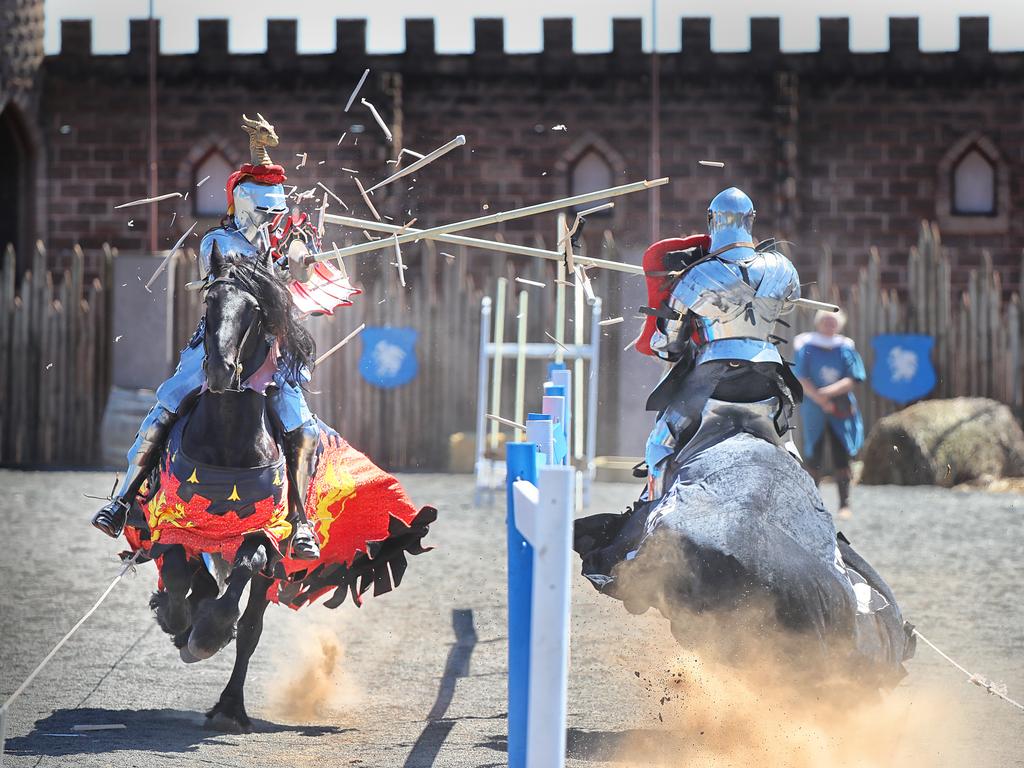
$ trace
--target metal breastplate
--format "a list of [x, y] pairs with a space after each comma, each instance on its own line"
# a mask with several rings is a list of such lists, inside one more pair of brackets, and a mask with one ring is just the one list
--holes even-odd
[[800, 296], [799, 277], [792, 263], [782, 254], [766, 250], [741, 261], [732, 261], [723, 257], [701, 262], [685, 272], [674, 287], [669, 302], [670, 308], [689, 323], [690, 337], [697, 346], [696, 364], [714, 360], [746, 360], [754, 362], [783, 362], [774, 344], [776, 323], [779, 317], [790, 308], [788, 302]]

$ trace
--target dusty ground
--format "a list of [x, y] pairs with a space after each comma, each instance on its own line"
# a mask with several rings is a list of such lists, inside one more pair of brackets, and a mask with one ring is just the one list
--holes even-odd
[[[215, 701], [231, 667], [232, 648], [210, 661], [186, 669], [150, 617], [146, 601], [155, 579], [151, 565], [125, 581], [19, 700], [9, 721], [6, 766], [247, 766], [496, 766], [505, 764], [505, 622], [503, 505], [474, 509], [467, 477], [416, 475], [403, 478], [416, 501], [438, 505], [442, 517], [431, 536], [437, 550], [414, 560], [400, 589], [357, 610], [349, 604], [334, 612], [316, 606], [296, 614], [273, 607], [249, 678], [248, 707], [259, 732], [246, 736], [219, 735], [202, 730], [203, 711]], [[854, 519], [841, 528], [892, 583], [908, 617], [947, 652], [1024, 697], [1024, 608], [1019, 589], [1023, 495], [884, 488], [857, 488]], [[118, 570], [113, 555], [120, 547], [87, 526], [94, 503], [81, 495], [107, 493], [110, 474], [0, 472], [0, 586], [0, 699], [4, 699], [94, 600]], [[681, 710], [661, 722], [661, 678], [676, 651], [659, 616], [632, 617], [580, 579], [575, 584], [569, 718], [569, 766], [602, 765], [640, 741], [648, 746], [628, 764], [642, 764], [653, 746], [672, 765], [708, 764], [686, 756], [700, 754], [704, 715]], [[928, 713], [927, 725], [910, 726], [892, 746], [887, 765], [1024, 766], [1024, 716], [967, 682], [923, 647], [904, 684], [891, 697], [909, 724], [916, 710]], [[601, 511], [618, 510], [633, 497], [634, 487], [608, 484], [595, 493]], [[126, 730], [71, 736], [74, 723], [123, 723]], [[789, 764], [775, 754], [760, 765]], [[727, 752], [714, 765], [733, 765]], [[761, 717], [752, 705], [743, 717]]]

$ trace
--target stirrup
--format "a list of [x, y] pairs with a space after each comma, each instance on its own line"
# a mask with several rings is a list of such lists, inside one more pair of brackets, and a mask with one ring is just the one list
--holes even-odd
[[301, 522], [295, 525], [295, 530], [291, 542], [291, 558], [299, 560], [316, 560], [320, 558], [321, 554], [318, 540], [314, 531], [308, 522]]
[[116, 539], [120, 537], [126, 525], [130, 504], [121, 498], [114, 498], [97, 512], [92, 519], [92, 525], [110, 537]]

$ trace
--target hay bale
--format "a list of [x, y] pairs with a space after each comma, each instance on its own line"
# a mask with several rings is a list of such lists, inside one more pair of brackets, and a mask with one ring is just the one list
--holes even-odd
[[864, 465], [861, 480], [862, 484], [937, 485], [948, 487], [983, 477], [1024, 477], [1024, 433], [1007, 406], [994, 400], [982, 398], [956, 398], [920, 402], [878, 421], [872, 429], [861, 454]]

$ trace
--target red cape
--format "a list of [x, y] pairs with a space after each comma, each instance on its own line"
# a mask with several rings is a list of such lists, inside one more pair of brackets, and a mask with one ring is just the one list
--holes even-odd
[[[684, 238], [670, 238], [658, 241], [647, 248], [643, 257], [643, 266], [646, 276], [648, 296], [647, 306], [657, 309], [669, 297], [674, 280], [671, 276], [660, 274], [666, 271], [664, 260], [666, 254], [699, 246], [705, 249], [710, 248], [710, 235], [692, 235]], [[649, 314], [645, 320], [643, 330], [635, 345], [636, 349], [643, 354], [655, 355], [649, 343], [657, 328], [657, 318]]]

